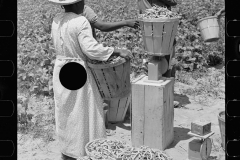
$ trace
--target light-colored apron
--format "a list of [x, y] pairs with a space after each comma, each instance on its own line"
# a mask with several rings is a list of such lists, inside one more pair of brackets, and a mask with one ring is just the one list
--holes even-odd
[[[90, 70], [87, 66], [86, 62], [79, 58], [70, 58], [62, 56], [57, 56], [55, 63], [53, 74], [53, 85], [55, 105], [55, 109], [56, 131], [57, 135], [60, 149], [61, 153], [74, 158], [79, 158], [86, 155], [85, 150], [85, 146], [88, 142], [98, 138], [106, 138], [106, 134], [104, 120], [103, 101], [99, 92], [95, 81]], [[62, 67], [69, 62], [75, 62], [81, 64], [86, 69], [87, 75], [87, 80], [84, 86], [78, 90], [72, 91], [67, 89], [63, 87], [59, 79], [59, 74]], [[77, 71], [72, 71], [72, 74], [79, 74], [75, 72]]]

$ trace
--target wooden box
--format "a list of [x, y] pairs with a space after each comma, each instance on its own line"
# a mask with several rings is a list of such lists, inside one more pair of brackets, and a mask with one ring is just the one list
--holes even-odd
[[191, 125], [191, 132], [197, 134], [197, 135], [201, 135], [202, 136], [207, 134], [211, 132], [211, 122], [201, 121], [203, 120], [197, 120], [199, 121], [192, 122]]
[[162, 82], [147, 82], [148, 77], [146, 76], [141, 79], [132, 82], [132, 117], [131, 121], [132, 125], [132, 130], [131, 135], [132, 145], [136, 147], [140, 147], [141, 145], [145, 145], [154, 148], [163, 150], [167, 147], [173, 142], [174, 136], [173, 122], [174, 118], [173, 95], [173, 78], [167, 78], [163, 77], [161, 78]]

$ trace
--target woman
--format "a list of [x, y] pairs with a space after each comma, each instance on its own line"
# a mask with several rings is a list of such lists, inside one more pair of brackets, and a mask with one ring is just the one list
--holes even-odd
[[87, 18], [91, 25], [93, 31], [93, 35], [95, 39], [96, 38], [95, 29], [97, 29], [104, 32], [108, 32], [116, 30], [123, 27], [128, 27], [133, 28], [135, 29], [139, 27], [139, 22], [135, 20], [125, 20], [117, 22], [106, 22], [101, 20], [97, 15], [89, 6], [85, 5], [84, 7], [83, 16], [85, 16]]
[[[96, 40], [96, 36], [95, 29], [97, 29], [104, 32], [108, 32], [116, 30], [123, 27], [128, 27], [136, 29], [139, 28], [140, 25], [138, 21], [134, 20], [125, 20], [117, 22], [108, 22], [102, 21], [94, 11], [94, 10], [87, 5], [84, 5], [83, 17], [84, 15], [87, 18], [91, 25], [93, 34], [93, 36]], [[108, 106], [109, 102], [106, 100], [104, 100], [104, 105]]]
[[[63, 6], [66, 12], [58, 14], [53, 20], [52, 27], [52, 33], [51, 33], [53, 42], [57, 56], [55, 63], [53, 74], [53, 86], [55, 105], [56, 132], [59, 141], [59, 145], [63, 160], [73, 160], [86, 155], [84, 148], [88, 142], [98, 138], [102, 138], [106, 137], [105, 132], [103, 109], [103, 102], [94, 79], [89, 68], [87, 67], [86, 62], [87, 58], [96, 60], [105, 61], [111, 56], [120, 56], [127, 59], [133, 58], [132, 57], [131, 53], [126, 50], [120, 50], [109, 47], [104, 47], [93, 38], [92, 30], [89, 21], [82, 15], [84, 8], [84, 0], [49, 0], [49, 1]], [[61, 68], [67, 63], [73, 61], [79, 63], [84, 67], [87, 73], [87, 79], [85, 84], [82, 88], [73, 91], [65, 88], [60, 82], [59, 75]], [[81, 74], [75, 71], [73, 75]]]

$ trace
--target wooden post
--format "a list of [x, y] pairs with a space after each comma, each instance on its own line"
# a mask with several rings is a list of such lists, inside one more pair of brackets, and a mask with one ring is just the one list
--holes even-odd
[[137, 81], [132, 84], [132, 145], [136, 147], [140, 147], [142, 145], [146, 145], [152, 148], [155, 148], [163, 150], [170, 145], [173, 141], [174, 136], [173, 127], [174, 112], [173, 101], [173, 78], [167, 78], [163, 77], [161, 78], [162, 82], [155, 81], [151, 82], [147, 82], [148, 77], [147, 76]]
[[153, 81], [159, 81], [161, 79], [162, 75], [163, 74], [167, 71], [169, 67], [168, 68], [168, 63], [166, 59], [164, 58], [166, 57], [154, 56], [153, 56], [149, 62], [148, 65], [148, 80]]
[[159, 72], [160, 68], [160, 63], [158, 57], [154, 56], [149, 62], [148, 65], [148, 78], [149, 80], [153, 80], [158, 81], [160, 77], [162, 77], [161, 73]]

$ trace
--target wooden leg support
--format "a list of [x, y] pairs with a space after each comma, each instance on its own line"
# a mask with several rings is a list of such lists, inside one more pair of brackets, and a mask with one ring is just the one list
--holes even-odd
[[173, 123], [174, 118], [173, 97], [173, 78], [167, 78], [161, 83], [150, 83], [143, 80], [148, 78], [146, 77], [132, 84], [132, 146], [139, 147], [143, 145], [146, 145], [152, 148], [155, 148], [163, 150], [170, 145], [173, 141], [174, 136]]

